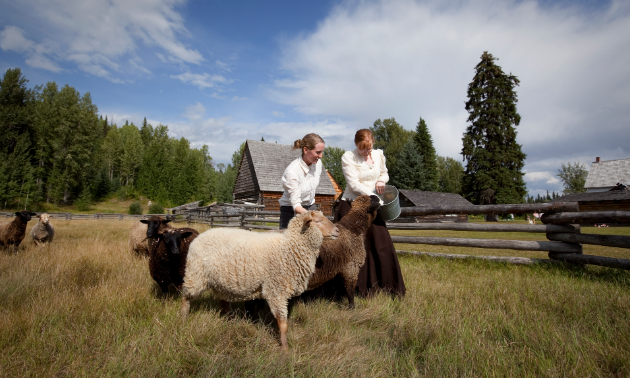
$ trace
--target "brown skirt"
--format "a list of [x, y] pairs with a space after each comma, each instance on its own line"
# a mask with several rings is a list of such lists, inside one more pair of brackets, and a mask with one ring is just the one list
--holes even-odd
[[[366, 260], [359, 273], [357, 285], [358, 295], [364, 297], [370, 296], [379, 291], [381, 291], [400, 296], [405, 296], [406, 290], [395, 248], [385, 223], [378, 217], [367, 230], [366, 237], [364, 242], [366, 251]], [[334, 223], [338, 221], [350, 211], [351, 207], [351, 202], [342, 200], [335, 214]]]

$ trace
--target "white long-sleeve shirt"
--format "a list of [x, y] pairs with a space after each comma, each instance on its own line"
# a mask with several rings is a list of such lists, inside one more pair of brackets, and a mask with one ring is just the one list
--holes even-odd
[[279, 200], [280, 206], [292, 206], [294, 210], [299, 206], [308, 206], [315, 203], [315, 192], [320, 180], [323, 166], [321, 159], [315, 164], [307, 165], [300, 156], [290, 163], [285, 170], [282, 177], [282, 183], [284, 190], [283, 196]]
[[384, 155], [382, 150], [372, 150], [371, 155], [374, 165], [368, 165], [358, 151], [358, 149], [345, 152], [342, 158], [342, 170], [346, 180], [347, 185], [343, 197], [345, 199], [354, 199], [361, 195], [369, 195], [374, 193], [375, 186], [377, 181], [388, 182], [389, 178]]

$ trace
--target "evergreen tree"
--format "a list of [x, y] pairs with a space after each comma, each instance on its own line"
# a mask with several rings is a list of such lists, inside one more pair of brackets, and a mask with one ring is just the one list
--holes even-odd
[[390, 184], [399, 189], [412, 189], [428, 191], [432, 189], [432, 183], [426, 178], [426, 174], [423, 163], [423, 158], [418, 151], [417, 146], [413, 140], [409, 140], [395, 155], [396, 159], [396, 164], [389, 169], [390, 180]]
[[370, 128], [375, 138], [374, 149], [382, 149], [385, 156], [388, 169], [395, 169], [397, 162], [397, 155], [412, 138], [414, 133], [405, 129], [395, 121], [395, 118], [391, 118], [382, 120], [378, 119], [374, 122], [373, 127]]
[[323, 166], [327, 169], [341, 188], [343, 190], [345, 190], [346, 184], [345, 178], [343, 174], [341, 163], [341, 159], [343, 155], [346, 151], [344, 149], [334, 146], [326, 146], [323, 154], [322, 161]]
[[0, 200], [3, 206], [7, 203], [10, 204], [15, 201], [21, 201], [22, 194], [30, 193], [35, 189], [34, 168], [34, 160], [31, 156], [32, 149], [35, 145], [35, 136], [34, 119], [35, 99], [38, 87], [34, 91], [26, 88], [27, 79], [23, 77], [19, 68], [7, 70], [0, 82]]
[[265, 142], [264, 137], [261, 137], [261, 141], [264, 142]]
[[427, 182], [424, 186], [428, 188], [427, 190], [434, 191], [438, 191], [439, 183], [439, 179], [437, 157], [431, 135], [424, 119], [420, 118], [416, 128], [414, 139], [418, 147], [424, 166], [424, 172]]
[[513, 88], [520, 83], [516, 76], [505, 74], [500, 67], [494, 63], [496, 59], [485, 51], [476, 67], [476, 73], [468, 88], [468, 100], [465, 107], [469, 114], [467, 131], [464, 135], [462, 154], [467, 162], [462, 191], [465, 198], [474, 203], [479, 203], [481, 193], [487, 189], [494, 189], [497, 203], [522, 203], [526, 194], [526, 188], [522, 171], [526, 155], [521, 151], [521, 147], [516, 141], [517, 132], [514, 127], [520, 124], [520, 116], [516, 110], [517, 95]]
[[152, 125], [148, 123], [146, 118], [145, 116], [140, 130], [140, 132], [143, 143], [145, 147], [150, 143], [152, 135], [153, 135], [153, 129]]
[[438, 192], [461, 194], [462, 182], [464, 174], [464, 166], [458, 161], [450, 157], [445, 157], [437, 156], [438, 174]]

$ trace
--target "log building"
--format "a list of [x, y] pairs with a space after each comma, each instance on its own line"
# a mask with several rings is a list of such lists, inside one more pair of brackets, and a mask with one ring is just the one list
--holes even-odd
[[[301, 155], [301, 150], [294, 150], [288, 145], [251, 140], [247, 140], [236, 179], [233, 194], [233, 200], [257, 204], [265, 206], [265, 211], [280, 211], [278, 202], [284, 191], [281, 180], [284, 171], [289, 164]], [[330, 175], [324, 170], [320, 177], [320, 181], [316, 191], [315, 204], [326, 216], [332, 216], [333, 205], [339, 194], [336, 190]]]

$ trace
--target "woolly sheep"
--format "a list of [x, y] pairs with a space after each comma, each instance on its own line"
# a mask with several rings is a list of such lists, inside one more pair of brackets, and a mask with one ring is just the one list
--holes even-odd
[[45, 244], [49, 244], [53, 241], [54, 235], [54, 229], [49, 220], [49, 214], [43, 213], [35, 217], [40, 218], [37, 224], [31, 229], [30, 234], [33, 241], [37, 246], [41, 246]]
[[257, 299], [265, 299], [278, 323], [282, 349], [288, 350], [286, 335], [287, 327], [287, 309], [288, 299], [302, 293], [306, 288], [310, 277], [315, 269], [315, 263], [324, 238], [336, 238], [339, 234], [338, 228], [319, 211], [310, 211], [293, 217], [284, 233], [263, 233], [234, 229], [211, 229], [201, 234], [190, 246], [182, 291], [182, 315], [187, 317], [190, 307], [190, 301], [208, 289], [212, 289], [214, 295], [220, 300], [230, 302]]
[[4, 247], [8, 249], [12, 246], [14, 251], [16, 252], [20, 244], [25, 237], [27, 224], [36, 213], [25, 211], [20, 211], [15, 213], [16, 217], [12, 222], [6, 223], [0, 225], [0, 247]]
[[172, 283], [179, 290], [181, 290], [186, 267], [186, 259], [190, 245], [200, 233], [196, 230], [191, 228], [182, 228], [176, 229], [168, 228], [157, 234], [156, 242], [151, 247], [149, 258], [149, 269], [152, 277], [160, 287], [164, 296], [168, 293], [168, 286]]
[[[325, 240], [322, 245], [314, 274], [309, 281], [307, 291], [315, 289], [339, 275], [343, 282], [350, 308], [354, 308], [354, 295], [359, 272], [365, 262], [366, 254], [364, 241], [367, 230], [377, 216], [377, 211], [380, 206], [380, 199], [374, 195], [370, 196], [362, 195], [355, 199], [352, 203], [350, 212], [343, 217], [336, 225], [340, 231], [340, 236], [335, 240]], [[307, 292], [303, 296], [309, 296]]]

